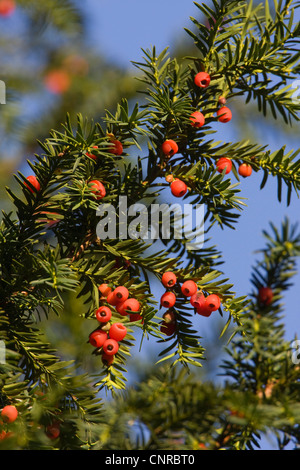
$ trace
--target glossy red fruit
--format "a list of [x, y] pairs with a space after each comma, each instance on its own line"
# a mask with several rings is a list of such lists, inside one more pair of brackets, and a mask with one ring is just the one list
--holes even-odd
[[47, 437], [53, 440], [57, 439], [59, 437], [60, 433], [60, 428], [59, 423], [55, 424], [52, 424], [48, 426], [47, 425], [46, 431]]
[[119, 346], [118, 342], [115, 340], [110, 338], [106, 340], [103, 345], [103, 350], [104, 354], [110, 355], [108, 356], [114, 355], [118, 352]]
[[129, 297], [129, 292], [127, 288], [123, 286], [119, 286], [114, 290], [114, 294], [116, 297], [118, 301], [118, 302], [122, 302], [128, 299]]
[[129, 318], [130, 322], [140, 321], [144, 321], [143, 320], [142, 316], [138, 313], [134, 313], [136, 314], [129, 314]]
[[161, 304], [163, 307], [170, 308], [174, 306], [176, 302], [176, 297], [174, 293], [172, 292], [165, 292], [161, 297]]
[[89, 336], [89, 341], [91, 345], [97, 348], [98, 348], [102, 347], [107, 338], [108, 337], [106, 332], [100, 329], [92, 332]]
[[107, 297], [112, 290], [111, 287], [108, 286], [108, 284], [104, 283], [102, 284], [98, 287], [99, 291], [102, 295], [103, 297]]
[[[29, 182], [31, 185], [31, 186], [25, 183], [26, 187], [33, 193], [35, 192], [39, 192], [41, 188], [40, 184], [35, 175], [31, 175], [26, 178]], [[33, 189], [32, 187], [33, 185]]]
[[105, 323], [109, 321], [111, 319], [112, 313], [109, 307], [104, 306], [100, 306], [96, 311], [95, 315], [97, 320], [101, 323]]
[[127, 328], [121, 323], [117, 322], [112, 324], [109, 331], [109, 337], [117, 341], [120, 341], [124, 339], [127, 333]]
[[177, 277], [176, 276], [173, 272], [169, 271], [166, 271], [162, 276], [161, 280], [162, 284], [166, 287], [171, 287], [175, 285], [177, 281]]
[[221, 301], [218, 295], [215, 294], [211, 294], [206, 297], [206, 303], [211, 312], [214, 311], [218, 310], [221, 304]]
[[212, 313], [212, 311], [206, 303], [205, 301], [205, 303], [200, 306], [201, 307], [196, 308], [197, 315], [198, 314], [202, 316], [209, 317]]
[[103, 366], [104, 364], [106, 367], [110, 365], [114, 362], [114, 355], [110, 355], [103, 353], [101, 357], [102, 357]]
[[242, 163], [239, 167], [238, 171], [241, 176], [245, 177], [249, 177], [252, 173], [252, 169], [251, 165], [250, 165], [246, 163]]
[[121, 303], [117, 305], [116, 309], [121, 315], [125, 316], [131, 312], [135, 312], [136, 313], [140, 311], [140, 305], [138, 301], [134, 298], [128, 298], [128, 299]]
[[205, 88], [209, 86], [211, 79], [210, 75], [206, 72], [200, 72], [196, 74], [194, 80], [195, 85], [201, 88]]
[[225, 105], [227, 101], [225, 97], [224, 96], [220, 96], [218, 100], [218, 103], [221, 105]]
[[273, 297], [273, 292], [271, 288], [269, 287], [261, 287], [259, 290], [258, 297], [259, 301], [263, 304], [265, 305], [269, 305], [272, 303]]
[[105, 197], [106, 193], [105, 187], [104, 186], [100, 181], [96, 180], [91, 180], [88, 184], [89, 187], [92, 193], [94, 193], [97, 200], [99, 200]]
[[[87, 152], [86, 155], [90, 158], [94, 160], [97, 160], [97, 156], [91, 153]], [[93, 146], [93, 148], [98, 149], [98, 146]]]
[[205, 123], [205, 119], [204, 115], [200, 112], [196, 111], [197, 112], [192, 113], [190, 118], [192, 126], [198, 128], [202, 127]]
[[163, 143], [161, 148], [163, 153], [167, 156], [170, 157], [177, 153], [178, 151], [178, 147], [177, 143], [173, 140], [172, 139], [168, 139]]
[[122, 143], [118, 140], [113, 140], [112, 139], [111, 144], [109, 151], [115, 155], [121, 155], [123, 152], [123, 147]]
[[190, 297], [196, 293], [198, 289], [198, 288], [197, 284], [193, 281], [191, 280], [187, 280], [189, 281], [186, 281], [182, 284], [181, 289], [182, 294], [186, 296], [186, 297]]
[[117, 305], [118, 301], [118, 300], [115, 295], [114, 291], [110, 291], [112, 292], [109, 292], [106, 298], [106, 300], [110, 305], [115, 306]]
[[182, 197], [186, 194], [187, 190], [187, 185], [182, 181], [178, 179], [177, 179], [173, 181], [170, 186], [172, 194], [176, 197]]
[[232, 162], [229, 158], [223, 157], [221, 157], [216, 163], [217, 170], [221, 173], [225, 170], [225, 174], [227, 174], [231, 171], [232, 167]]
[[201, 308], [204, 306], [206, 306], [206, 299], [203, 293], [199, 291], [200, 292], [197, 292], [191, 296], [190, 301], [191, 305], [196, 309]]
[[220, 108], [219, 109], [217, 112], [218, 121], [225, 123], [229, 122], [232, 118], [232, 113], [231, 111], [228, 107], [224, 106]]
[[166, 335], [168, 336], [172, 336], [176, 330], [176, 324], [174, 323], [170, 323], [162, 322], [161, 326], [160, 327], [160, 331]]
[[5, 17], [9, 16], [15, 11], [16, 7], [15, 1], [13, 0], [1, 0], [0, 3], [0, 16], [4, 16]]
[[1, 417], [5, 423], [10, 423], [14, 422], [17, 418], [18, 416], [18, 412], [16, 407], [12, 405], [5, 405], [1, 412]]

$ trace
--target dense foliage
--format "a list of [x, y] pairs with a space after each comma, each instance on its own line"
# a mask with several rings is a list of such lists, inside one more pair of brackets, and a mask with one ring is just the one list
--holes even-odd
[[[144, 50], [141, 62], [135, 62], [142, 97], [138, 104], [122, 97], [114, 112], [107, 110], [96, 122], [78, 113], [75, 118], [68, 114], [63, 125], [38, 143], [40, 151], [29, 162], [31, 181], [19, 170], [15, 176], [17, 189], [6, 188], [14, 208], [10, 213], [3, 212], [0, 234], [0, 308], [1, 344], [5, 346], [5, 360], [0, 365], [1, 379], [0, 408], [10, 405], [17, 407], [18, 415], [13, 423], [2, 423], [0, 448], [39, 449], [243, 449], [258, 446], [261, 433], [271, 429], [278, 439], [278, 447], [299, 443], [299, 369], [291, 360], [293, 348], [283, 337], [284, 327], [280, 322], [282, 293], [289, 288], [300, 246], [297, 228], [284, 221], [281, 228], [271, 227], [271, 233], [265, 233], [266, 244], [252, 277], [253, 293], [237, 298], [232, 284], [221, 270], [222, 254], [208, 242], [211, 227], [236, 228], [243, 208], [241, 164], [262, 175], [261, 191], [271, 177], [277, 179], [279, 202], [286, 187], [287, 204], [300, 187], [298, 150], [288, 152], [283, 148], [273, 151], [249, 141], [219, 142], [212, 138], [220, 126], [231, 126], [219, 117], [237, 96], [257, 105], [262, 114], [292, 124], [298, 121], [299, 101], [294, 99], [292, 83], [299, 74], [299, 23], [294, 23], [294, 12], [298, 5], [289, 0], [274, 2], [275, 11], [270, 11], [268, 2], [258, 5], [245, 1], [213, 0], [211, 6], [195, 4], [207, 21], [192, 20], [195, 29], [186, 31], [197, 47], [196, 57], [171, 58], [168, 51]], [[128, 328], [126, 336], [120, 341], [112, 362], [103, 358], [103, 348], [88, 344], [86, 350], [93, 364], [92, 370], [72, 358], [65, 358], [48, 340], [43, 329], [45, 321], [54, 314], [59, 318], [68, 315], [68, 298], [75, 294], [79, 307], [77, 322], [90, 332], [117, 322]], [[201, 379], [201, 370], [206, 352], [194, 322], [198, 313], [180, 287], [191, 279], [204, 296], [217, 296], [221, 303], [209, 316], [221, 315], [226, 321], [221, 336], [228, 335], [229, 341], [222, 369], [226, 381], [220, 386]], [[163, 220], [156, 227], [161, 237], [154, 240], [146, 237], [151, 205], [175, 201], [204, 206], [204, 245], [191, 250], [192, 238], [176, 238], [176, 217], [171, 218], [170, 234], [164, 231]], [[155, 342], [159, 350], [159, 371], [153, 368], [137, 386], [126, 388], [128, 359], [136, 339]], [[137, 316], [127, 314], [108, 301], [103, 285], [113, 290], [122, 285], [138, 303]], [[110, 239], [98, 236], [100, 220], [115, 224], [116, 236]], [[125, 196], [128, 208], [137, 205], [148, 210], [144, 218], [140, 208], [129, 214], [124, 225], [119, 200]], [[100, 325], [94, 315], [102, 305], [110, 308], [113, 317]], [[165, 291], [175, 293], [176, 303], [168, 309], [160, 305], [160, 296]], [[172, 271], [176, 276], [176, 283], [165, 288], [162, 284], [162, 274]], [[183, 182], [185, 189], [183, 199], [171, 190], [174, 179]], [[112, 206], [111, 220], [99, 213], [99, 203]], [[218, 168], [220, 158], [230, 159], [231, 172]], [[209, 75], [209, 83], [199, 85], [195, 79], [202, 71]], [[200, 112], [205, 122], [195, 127], [190, 115]], [[171, 329], [162, 327], [166, 311], [172, 314]], [[112, 393], [113, 403], [107, 403], [98, 395], [104, 391]], [[261, 288], [271, 289], [271, 301], [261, 299]], [[165, 152], [165, 141], [176, 143], [176, 152]]]

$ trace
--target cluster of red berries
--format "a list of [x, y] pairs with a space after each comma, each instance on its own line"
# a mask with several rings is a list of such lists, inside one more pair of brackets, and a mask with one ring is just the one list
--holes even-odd
[[[190, 299], [190, 303], [194, 308], [196, 313], [203, 316], [209, 317], [213, 311], [219, 310], [221, 303], [220, 297], [216, 294], [212, 294], [205, 296], [202, 291], [199, 290], [196, 282], [192, 280], [186, 280], [181, 284], [180, 289], [183, 296]], [[161, 296], [160, 303], [162, 307], [168, 308], [168, 311], [163, 314], [163, 321], [161, 325], [161, 331], [168, 335], [172, 335], [176, 328], [176, 320], [174, 312], [172, 309], [175, 306], [177, 298], [175, 293], [171, 290], [168, 290]], [[162, 276], [161, 281], [164, 287], [168, 289], [174, 288], [178, 281], [175, 273], [171, 271], [167, 271]]]
[[[2, 422], [0, 420], [0, 426], [4, 423], [9, 424], [13, 423], [17, 418], [18, 416], [18, 412], [17, 408], [13, 405], [7, 405], [5, 406], [4, 406], [1, 412], [1, 416]], [[13, 434], [11, 433], [13, 432], [2, 429], [1, 431], [0, 429], [0, 441], [8, 438]]]
[[[112, 138], [111, 138], [109, 147], [108, 152], [118, 156], [122, 155], [123, 151], [123, 145], [119, 140]], [[97, 161], [98, 157], [94, 154], [90, 152], [86, 152], [86, 156], [96, 161]], [[98, 149], [98, 146], [94, 146], [91, 148]]]
[[[95, 311], [95, 316], [100, 325], [100, 326], [89, 335], [89, 342], [98, 349], [101, 349], [102, 360], [105, 365], [111, 365], [115, 356], [119, 349], [119, 344], [125, 337], [127, 333], [127, 329], [123, 323], [119, 322], [111, 323], [112, 314], [112, 310], [109, 306], [103, 305]], [[143, 319], [140, 314], [140, 304], [137, 299], [129, 297], [129, 290], [124, 286], [119, 286], [113, 290], [106, 284], [101, 284], [99, 287], [99, 291], [102, 295], [101, 299], [106, 301], [109, 305], [114, 307], [119, 314], [123, 316], [129, 315], [130, 321], [135, 321]]]
[[[225, 123], [229, 122], [232, 118], [232, 113], [230, 109], [226, 106], [224, 106], [226, 102], [226, 100], [223, 96], [219, 98], [219, 104], [222, 106], [218, 109], [217, 113], [217, 117], [219, 122]], [[210, 75], [206, 72], [200, 72], [195, 75], [194, 80], [195, 85], [201, 88], [206, 88], [210, 85], [211, 79]], [[205, 120], [204, 122], [199, 127], [204, 124]]]
[[102, 284], [99, 288], [99, 290], [105, 299], [108, 304], [114, 307], [119, 314], [123, 316], [129, 315], [130, 321], [135, 321], [143, 319], [140, 314], [141, 307], [139, 301], [135, 298], [129, 297], [129, 293], [128, 289], [124, 286], [119, 286], [113, 290], [106, 284]]
[[[225, 170], [225, 174], [231, 173], [230, 172], [232, 168], [232, 160], [226, 157], [221, 157], [216, 163], [217, 170], [221, 173]], [[242, 163], [239, 167], [238, 171], [241, 176], [246, 177], [250, 176], [252, 173], [252, 169], [251, 165], [246, 163]]]
[[[89, 188], [97, 200], [100, 200], [106, 196], [106, 190], [102, 182], [98, 180], [92, 180], [88, 182]], [[42, 189], [40, 183], [35, 175], [31, 175], [26, 178], [29, 183], [25, 183], [25, 185], [33, 194], [38, 192]], [[123, 145], [119, 140], [111, 138], [109, 152], [115, 155], [122, 155], [123, 151]], [[97, 160], [97, 156], [91, 153], [87, 152], [86, 155], [93, 160]], [[93, 148], [98, 149], [98, 146], [93, 146]]]
[[[102, 360], [104, 364], [109, 365], [114, 361], [114, 357], [119, 349], [119, 342], [123, 340], [127, 333], [127, 328], [121, 322], [116, 322], [109, 325], [108, 330], [102, 328], [98, 328], [89, 334], [89, 341], [91, 345], [98, 349], [101, 348]], [[107, 325], [111, 317], [112, 313], [109, 307], [101, 306], [96, 312], [96, 317], [100, 324]]]
[[[183, 197], [186, 193], [188, 189], [186, 183], [177, 178], [175, 179], [170, 175], [165, 179], [172, 184], [170, 184], [171, 193], [176, 197]], [[226, 101], [225, 97], [221, 96], [218, 101], [221, 106], [218, 110], [217, 113], [218, 120], [223, 123], [229, 122], [232, 118], [231, 110], [225, 106]], [[179, 150], [178, 145], [173, 139], [166, 139], [161, 146], [161, 150], [165, 157], [169, 158], [176, 154]], [[201, 88], [206, 88], [209, 86], [211, 79], [210, 75], [206, 72], [200, 72], [195, 75], [194, 80], [195, 85]], [[205, 124], [205, 117], [200, 111], [196, 111], [191, 114], [190, 119], [191, 127], [200, 128]], [[243, 164], [240, 167], [239, 171], [242, 176], [249, 176], [253, 170], [250, 165]], [[226, 173], [230, 172], [232, 164], [230, 160], [226, 158], [227, 162], [220, 162], [218, 168], [219, 171], [223, 171], [224, 167], [223, 164], [226, 163]], [[223, 169], [221, 170], [222, 165]]]

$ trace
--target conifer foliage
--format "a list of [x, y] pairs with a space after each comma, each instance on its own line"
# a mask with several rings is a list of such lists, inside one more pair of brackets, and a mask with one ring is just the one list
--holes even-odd
[[[291, 345], [283, 340], [283, 327], [279, 323], [282, 292], [289, 288], [300, 246], [298, 230], [285, 221], [281, 231], [272, 226], [272, 235], [266, 234], [267, 246], [252, 276], [253, 294], [237, 298], [233, 286], [220, 269], [221, 253], [206, 244], [193, 251], [189, 248], [191, 240], [166, 236], [161, 220], [158, 226], [163, 249], [146, 237], [124, 237], [137, 221], [131, 213], [125, 225], [119, 210], [120, 198], [127, 196], [127, 205], [159, 203], [173, 196], [178, 200], [204, 206], [205, 236], [213, 226], [235, 228], [245, 204], [242, 195], [243, 176], [251, 177], [251, 172], [262, 174], [261, 191], [271, 176], [278, 181], [278, 201], [286, 188], [287, 204], [300, 188], [298, 150], [288, 152], [283, 148], [273, 151], [252, 142], [219, 142], [212, 139], [212, 135], [237, 118], [229, 106], [236, 96], [256, 102], [260, 112], [291, 124], [298, 121], [299, 101], [293, 99], [292, 81], [299, 75], [299, 23], [294, 22], [294, 13], [299, 4], [290, 0], [274, 2], [274, 12], [267, 1], [259, 6], [250, 1], [213, 0], [211, 6], [195, 3], [205, 22], [192, 18], [193, 30], [186, 30], [196, 45], [196, 56], [180, 60], [170, 57], [168, 51], [143, 50], [143, 59], [135, 64], [142, 87], [141, 103], [132, 104], [123, 97], [113, 113], [105, 110], [101, 122], [93, 122], [79, 114], [74, 120], [69, 114], [60, 129], [50, 131], [47, 139], [39, 143], [40, 153], [27, 161], [32, 175], [15, 174], [18, 191], [6, 190], [16, 210], [3, 214], [0, 232], [0, 310], [1, 340], [5, 347], [5, 361], [0, 364], [1, 378], [0, 400], [1, 410], [10, 405], [18, 410], [13, 422], [1, 422], [0, 446], [4, 448], [48, 449], [147, 449], [254, 448], [266, 428], [274, 429], [281, 449], [288, 443], [299, 444], [299, 370], [291, 361]], [[80, 314], [90, 326], [89, 351], [100, 361], [97, 374], [90, 375], [81, 364], [65, 359], [45, 338], [39, 321], [53, 314], [65, 315], [65, 295], [74, 291], [85, 308]], [[222, 371], [229, 381], [220, 389], [202, 382], [194, 371], [202, 366], [206, 353], [195, 324], [197, 314], [212, 320], [220, 315], [226, 319], [222, 335], [233, 329]], [[128, 357], [139, 333], [142, 347], [146, 339], [158, 343], [160, 370], [125, 395]], [[99, 203], [115, 207], [106, 223], [114, 222], [115, 238], [99, 237]], [[140, 433], [137, 440], [128, 440], [128, 414], [147, 428], [147, 435]], [[104, 390], [118, 396], [117, 404], [105, 407], [98, 393]], [[145, 219], [140, 217], [136, 232], [145, 233]], [[153, 288], [153, 280], [162, 286], [159, 295]], [[245, 174], [240, 170], [242, 164], [252, 169]]]

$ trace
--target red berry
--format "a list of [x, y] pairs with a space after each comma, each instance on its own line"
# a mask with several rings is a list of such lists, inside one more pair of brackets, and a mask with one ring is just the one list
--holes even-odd
[[187, 190], [187, 185], [182, 181], [177, 179], [173, 181], [170, 186], [172, 194], [176, 197], [182, 197], [186, 194]]
[[166, 176], [165, 179], [168, 183], [172, 183], [174, 179], [173, 175], [171, 174], [170, 174]]
[[14, 11], [16, 7], [15, 2], [14, 0], [1, 0], [0, 3], [0, 16], [7, 16], [11, 15]]
[[221, 302], [219, 296], [215, 294], [211, 294], [206, 297], [206, 303], [211, 312], [214, 311], [218, 310], [220, 306]]
[[115, 306], [117, 305], [118, 301], [118, 300], [115, 295], [114, 291], [110, 291], [112, 292], [109, 292], [106, 298], [106, 300], [110, 305]]
[[114, 355], [110, 355], [103, 353], [102, 356], [102, 361], [105, 366], [107, 366], [111, 365], [114, 361]]
[[225, 97], [224, 96], [220, 96], [218, 100], [218, 103], [221, 105], [225, 105], [227, 101]]
[[103, 352], [109, 356], [114, 355], [118, 352], [119, 346], [118, 342], [115, 340], [110, 338], [106, 340], [103, 345]]
[[232, 162], [229, 158], [223, 157], [216, 162], [217, 169], [221, 174], [226, 168], [225, 173], [226, 174], [227, 174], [231, 171], [232, 167]]
[[196, 293], [198, 289], [198, 288], [197, 284], [193, 281], [192, 280], [188, 280], [183, 283], [181, 287], [181, 291], [186, 297], [190, 297]]
[[123, 286], [118, 286], [114, 291], [114, 293], [116, 297], [118, 302], [122, 302], [128, 299], [129, 295], [129, 292], [127, 288]]
[[258, 298], [261, 303], [265, 305], [270, 305], [273, 299], [273, 292], [271, 288], [269, 287], [261, 287], [259, 290]]
[[104, 306], [100, 306], [102, 307], [98, 308], [95, 314], [97, 320], [101, 323], [105, 323], [109, 321], [111, 319], [112, 313], [109, 307]]
[[32, 193], [40, 191], [41, 187], [40, 184], [37, 179], [36, 176], [32, 175], [31, 175], [27, 177], [27, 179], [34, 188], [34, 190], [32, 187], [25, 183], [26, 186]]
[[140, 308], [140, 304], [139, 303], [136, 299], [132, 298], [128, 298], [128, 299], [118, 305], [117, 306], [117, 312], [124, 316], [130, 313], [125, 310], [131, 311], [136, 313], [139, 312]]
[[197, 86], [201, 88], [205, 88], [209, 86], [211, 79], [210, 75], [206, 72], [200, 72], [195, 75], [194, 82], [196, 85]]
[[[97, 160], [97, 156], [91, 153], [88, 153], [87, 151], [86, 155], [90, 158], [94, 160]], [[93, 146], [93, 148], [98, 149], [98, 146]]]
[[176, 276], [173, 272], [169, 271], [167, 272], [166, 272], [162, 275], [162, 279], [161, 280], [162, 284], [166, 287], [171, 287], [175, 285], [177, 281], [177, 277]]
[[197, 292], [191, 296], [190, 301], [191, 305], [196, 309], [201, 308], [206, 305], [206, 299], [202, 292], [198, 291], [200, 292]]
[[5, 423], [10, 423], [14, 422], [17, 418], [18, 414], [18, 412], [15, 406], [11, 405], [7, 405], [2, 409], [1, 413], [1, 417]]
[[163, 314], [163, 317], [164, 323], [168, 324], [169, 323], [173, 323], [175, 320], [176, 319], [175, 314], [172, 310], [169, 310]]
[[112, 144], [109, 150], [109, 151], [115, 155], [121, 155], [123, 152], [123, 147], [122, 143], [118, 140], [112, 140], [111, 143]]
[[172, 292], [166, 292], [162, 295], [161, 300], [161, 304], [163, 307], [170, 308], [174, 306], [176, 302], [176, 297], [174, 293]]
[[232, 113], [230, 109], [228, 107], [224, 106], [217, 111], [218, 120], [223, 123], [225, 123], [229, 122], [232, 118]]
[[113, 323], [110, 328], [109, 333], [110, 338], [113, 339], [117, 341], [119, 341], [123, 340], [127, 333], [127, 328], [121, 323]]
[[129, 318], [130, 322], [133, 322], [142, 320], [142, 316], [138, 313], [134, 314], [129, 314]]
[[107, 333], [104, 331], [100, 329], [92, 332], [89, 336], [89, 341], [91, 345], [97, 348], [98, 348], [102, 347], [104, 343], [107, 339]]
[[98, 287], [98, 288], [103, 297], [107, 297], [110, 292], [111, 294], [112, 289], [108, 286], [109, 285], [104, 283], [102, 284]]
[[165, 155], [170, 157], [177, 153], [178, 151], [178, 146], [176, 142], [174, 140], [170, 139], [168, 140], [166, 140], [162, 145], [162, 151], [164, 154]]
[[197, 111], [191, 114], [191, 116], [190, 121], [191, 119], [191, 125], [194, 127], [200, 128], [201, 127], [205, 124], [205, 120], [204, 115], [200, 112]]
[[196, 308], [196, 312], [200, 315], [202, 316], [209, 317], [211, 315], [212, 311], [206, 303], [206, 302], [198, 308]]
[[244, 163], [243, 163], [239, 166], [239, 170], [238, 171], [241, 176], [246, 177], [250, 176], [252, 173], [252, 169], [251, 165]]
[[53, 424], [48, 426], [47, 425], [46, 432], [47, 436], [51, 439], [57, 439], [60, 434], [60, 429], [59, 424]]
[[100, 181], [96, 180], [91, 180], [88, 185], [91, 191], [91, 192], [95, 194], [97, 200], [99, 200], [106, 196], [106, 191], [104, 186]]
[[45, 77], [44, 79], [44, 83], [46, 87], [51, 93], [59, 95], [65, 93], [70, 87], [71, 83], [71, 79], [69, 73], [64, 70], [56, 69], [55, 70], [49, 71]]
[[176, 324], [174, 323], [168, 323], [162, 322], [161, 326], [160, 327], [160, 331], [166, 335], [168, 336], [172, 336], [174, 333], [176, 329]]

